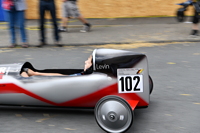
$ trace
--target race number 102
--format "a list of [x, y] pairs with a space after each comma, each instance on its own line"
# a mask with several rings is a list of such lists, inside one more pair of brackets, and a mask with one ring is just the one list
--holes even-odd
[[120, 76], [119, 74], [118, 79], [118, 92], [121, 93], [132, 93], [143, 92], [143, 75], [126, 75]]

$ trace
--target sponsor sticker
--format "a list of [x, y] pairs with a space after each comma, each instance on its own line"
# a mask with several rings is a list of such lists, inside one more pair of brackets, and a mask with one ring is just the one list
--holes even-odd
[[0, 73], [4, 73], [3, 74], [5, 73], [7, 68], [5, 67], [0, 67]]
[[5, 67], [0, 67], [0, 79], [2, 79], [4, 74], [5, 73], [6, 73], [7, 68]]
[[10, 67], [0, 67], [0, 79], [4, 78], [3, 77], [3, 75], [7, 75], [8, 71], [9, 71]]
[[0, 79], [2, 79], [4, 74], [5, 73], [0, 73]]

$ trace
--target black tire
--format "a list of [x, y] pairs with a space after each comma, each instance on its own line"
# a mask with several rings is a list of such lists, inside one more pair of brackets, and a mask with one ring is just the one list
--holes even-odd
[[149, 90], [150, 94], [151, 94], [153, 90], [153, 81], [150, 75], [149, 76], [149, 88], [150, 92]]
[[96, 105], [95, 108], [95, 117], [96, 121], [101, 128], [105, 131], [109, 133], [121, 133], [126, 131], [132, 126], [133, 118], [133, 112], [130, 106], [123, 98], [117, 96], [109, 95], [111, 96], [106, 96], [99, 100]]

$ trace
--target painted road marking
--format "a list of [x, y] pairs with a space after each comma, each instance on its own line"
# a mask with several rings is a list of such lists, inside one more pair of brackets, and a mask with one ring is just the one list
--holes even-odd
[[16, 117], [22, 117], [22, 115], [20, 114], [15, 114]]
[[192, 55], [200, 55], [200, 53], [195, 53]]
[[35, 59], [33, 58], [25, 58], [28, 60]]
[[40, 119], [35, 122], [38, 122], [39, 123], [49, 119], [51, 118], [42, 118], [44, 119]]
[[43, 116], [47, 117], [51, 117], [50, 116], [49, 114], [43, 114]]
[[49, 118], [45, 118], [34, 121], [39, 123], [49, 119], [58, 115], [51, 116], [48, 114], [44, 114], [42, 115]]
[[181, 94], [179, 95], [188, 96], [193, 96], [190, 94]]
[[175, 64], [177, 63], [171, 62], [167, 62], [167, 64]]
[[71, 130], [75, 130], [77, 129], [65, 128], [64, 129]]
[[[135, 49], [133, 48], [148, 47], [163, 46], [173, 44], [180, 44], [180, 43], [179, 42], [167, 43], [148, 43], [140, 41], [138, 41], [134, 43], [128, 42], [124, 44], [123, 43], [119, 44], [115, 44], [116, 43], [111, 44], [97, 45], [93, 45], [79, 46], [82, 47], [86, 47], [101, 48], [109, 48], [113, 49], [111, 48], [118, 49], [132, 49], [130, 48]], [[186, 43], [190, 43], [188, 42], [182, 42], [181, 44], [182, 44]], [[117, 47], [115, 46], [117, 45]]]
[[[128, 42], [124, 44], [123, 43], [117, 44], [110, 44], [94, 45], [82, 45], [78, 46], [80, 45], [72, 46], [74, 45], [69, 46], [71, 45], [65, 46], [66, 45], [62, 46], [68, 49], [64, 49], [66, 50], [70, 50], [68, 48], [75, 49], [78, 47], [76, 46], [83, 47], [99, 48], [109, 48], [113, 49], [111, 48], [118, 49], [134, 49], [142, 47], [150, 47], [161, 46], [173, 44], [180, 44], [180, 42], [166, 43], [150, 43], [142, 42], [138, 42], [130, 43], [132, 42]], [[183, 45], [185, 43], [189, 43], [187, 42], [182, 42], [181, 44]], [[1, 49], [11, 49], [9, 48], [0, 48]], [[33, 46], [33, 48], [38, 48], [34, 46]], [[20, 48], [22, 47], [18, 47], [16, 48]], [[55, 45], [54, 47], [56, 47]]]

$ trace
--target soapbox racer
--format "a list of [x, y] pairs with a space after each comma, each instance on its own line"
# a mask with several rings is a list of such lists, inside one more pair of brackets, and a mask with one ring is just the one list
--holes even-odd
[[[133, 112], [136, 107], [149, 107], [150, 95], [153, 89], [153, 81], [149, 75], [147, 58], [145, 54], [131, 52], [131, 51], [108, 49], [95, 49], [92, 54], [93, 58], [92, 73], [78, 76], [67, 76], [74, 73], [78, 73], [83, 71], [83, 69], [53, 69], [37, 70], [28, 62], [24, 63], [6, 64], [0, 64], [0, 105], [20, 105], [29, 106], [60, 107], [93, 108], [94, 110], [96, 121], [101, 128], [107, 132], [113, 132], [117, 133], [124, 132], [132, 125], [133, 119]], [[23, 68], [28, 68], [38, 72], [49, 73], [57, 73], [66, 74], [66, 76], [41, 76], [22, 77], [20, 74], [23, 70]]]

